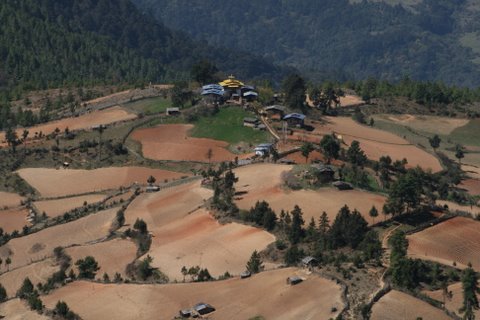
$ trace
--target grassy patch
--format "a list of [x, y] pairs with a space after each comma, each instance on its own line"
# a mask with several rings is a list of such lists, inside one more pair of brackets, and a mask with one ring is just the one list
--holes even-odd
[[474, 119], [469, 121], [466, 125], [456, 129], [451, 133], [449, 137], [453, 140], [464, 145], [480, 146], [480, 119]]
[[158, 97], [153, 98], [145, 99], [125, 104], [124, 107], [136, 113], [142, 113], [146, 115], [156, 114], [158, 113], [165, 112], [168, 107], [171, 107], [171, 100], [168, 98]]
[[270, 141], [268, 132], [254, 130], [251, 128], [243, 126], [243, 117], [252, 117], [251, 113], [247, 112], [240, 107], [227, 107], [221, 109], [214, 117], [202, 117], [194, 123], [195, 126], [191, 132], [191, 136], [201, 138], [208, 138], [225, 141], [231, 144], [241, 143], [239, 142], [256, 143], [266, 142]]

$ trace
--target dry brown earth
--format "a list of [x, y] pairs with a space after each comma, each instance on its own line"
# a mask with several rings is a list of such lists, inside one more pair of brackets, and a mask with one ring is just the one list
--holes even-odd
[[468, 193], [472, 195], [480, 195], [480, 180], [476, 179], [469, 179], [462, 181], [462, 182], [459, 186], [459, 187], [464, 189], [467, 190]]
[[28, 210], [25, 208], [18, 208], [14, 209], [0, 210], [0, 227], [6, 232], [10, 233], [15, 230], [21, 232], [23, 227], [26, 225], [28, 226], [32, 225], [27, 221]]
[[[209, 303], [215, 307], [216, 311], [209, 315], [209, 319], [245, 320], [258, 315], [262, 315], [267, 319], [289, 320], [294, 319], [324, 319], [335, 318], [338, 312], [331, 312], [332, 306], [341, 311], [342, 305], [340, 294], [340, 287], [332, 281], [321, 278], [316, 275], [307, 275], [299, 270], [291, 268], [265, 272], [243, 280], [237, 278], [221, 281], [198, 283], [158, 285], [134, 285], [130, 284], [110, 285], [86, 282], [75, 282], [54, 292], [43, 299], [47, 307], [52, 307], [61, 298], [76, 312], [85, 320], [96, 319], [114, 319], [118, 320], [143, 319], [171, 319], [178, 314], [179, 309], [190, 308], [197, 303], [202, 302]], [[286, 278], [297, 273], [305, 278], [305, 281], [295, 286], [286, 285]]]
[[[89, 129], [95, 126], [104, 125], [127, 120], [135, 119], [137, 116], [118, 106], [117, 106], [99, 111], [95, 111], [76, 117], [67, 118], [56, 121], [54, 121], [28, 128], [29, 133], [29, 138], [33, 138], [36, 131], [39, 133], [41, 132], [46, 135], [52, 133], [57, 128], [63, 133], [68, 126], [70, 131], [86, 129]], [[0, 132], [0, 143], [5, 143], [5, 137], [4, 132]], [[22, 128], [17, 130], [17, 134], [20, 138], [24, 129]]]
[[5, 207], [16, 207], [21, 205], [21, 201], [25, 198], [15, 193], [5, 192], [0, 191], [0, 210], [4, 208]]
[[420, 317], [424, 320], [447, 320], [451, 319], [442, 310], [438, 309], [423, 301], [401, 292], [394, 290], [392, 290], [373, 305], [371, 320], [380, 320], [417, 319]]
[[409, 243], [408, 254], [412, 257], [439, 262], [451, 266], [455, 262], [458, 268], [464, 268], [471, 262], [475, 270], [480, 271], [480, 257], [478, 253], [480, 252], [480, 222], [470, 219], [462, 217], [455, 217], [417, 233], [407, 236]]
[[158, 267], [172, 280], [182, 281], [183, 277], [180, 271], [183, 266], [189, 267], [198, 265], [203, 268], [207, 268], [213, 277], [218, 277], [227, 271], [233, 275], [237, 275], [244, 271], [247, 262], [254, 250], [261, 251], [274, 241], [275, 237], [267, 232], [260, 229], [236, 223], [221, 224], [205, 210], [201, 209], [187, 216], [154, 230], [154, 236], [152, 245], [148, 254], [154, 258], [153, 265]]
[[370, 159], [378, 160], [382, 156], [388, 155], [394, 160], [401, 160], [406, 157], [408, 161], [408, 167], [414, 167], [419, 166], [425, 169], [432, 169], [432, 171], [438, 171], [442, 170], [439, 160], [429, 153], [411, 144], [406, 140], [388, 132], [380, 130], [367, 126], [359, 124], [350, 118], [340, 117], [325, 117], [325, 122], [321, 124], [317, 123], [313, 124], [315, 128], [311, 135], [305, 134], [298, 134], [297, 138], [302, 139], [303, 135], [310, 141], [319, 143], [323, 135], [335, 133], [336, 135], [341, 137], [345, 144], [348, 146], [355, 140], [359, 141], [362, 149]]
[[110, 167], [91, 170], [61, 169], [33, 168], [20, 169], [17, 173], [40, 193], [43, 197], [50, 197], [71, 195], [96, 192], [130, 185], [134, 183], [146, 184], [146, 181], [150, 175], [154, 176], [158, 182], [162, 182], [166, 179], [170, 180], [179, 178], [189, 174], [180, 173], [158, 169], [154, 169], [143, 167]]
[[270, 205], [278, 214], [282, 209], [290, 211], [296, 204], [300, 206], [304, 214], [304, 219], [308, 222], [312, 216], [317, 220], [325, 210], [332, 222], [335, 218], [340, 208], [347, 204], [351, 210], [356, 208], [370, 224], [373, 222], [372, 218], [367, 214], [374, 204], [378, 209], [381, 209], [386, 200], [383, 196], [359, 190], [350, 190], [342, 191], [332, 188], [322, 188], [318, 190], [302, 190], [298, 191], [286, 190], [281, 187], [282, 182], [281, 177], [282, 172], [289, 171], [292, 167], [286, 165], [261, 164], [237, 168], [235, 172], [239, 180], [236, 186], [237, 192], [243, 193], [236, 198], [236, 202], [239, 208], [248, 210], [258, 201], [266, 200]]
[[0, 304], [0, 316], [2, 316], [9, 320], [46, 320], [50, 319], [47, 316], [41, 315], [34, 311], [31, 311], [26, 304], [27, 303], [18, 299], [14, 299]]
[[427, 132], [434, 134], [449, 135], [457, 128], [464, 126], [469, 123], [470, 119], [465, 119], [442, 117], [435, 116], [415, 115], [405, 114], [399, 115], [385, 114], [381, 115], [375, 116], [376, 119], [380, 119], [385, 121], [389, 121], [409, 127], [417, 131]]
[[450, 211], [454, 212], [458, 211], [463, 212], [467, 212], [472, 214], [476, 216], [480, 215], [480, 208], [479, 206], [471, 205], [473, 206], [467, 205], [460, 205], [456, 203], [449, 201], [438, 200], [437, 199], [436, 204], [442, 206], [447, 205]]
[[58, 246], [67, 247], [76, 244], [84, 244], [99, 239], [104, 238], [107, 234], [117, 210], [118, 209], [114, 208], [93, 214], [69, 223], [63, 224], [48, 228], [32, 234], [11, 240], [6, 244], [0, 247], [0, 256], [4, 261], [7, 256], [11, 257], [12, 262], [10, 266], [11, 269], [24, 266], [34, 261], [38, 261], [42, 259], [53, 255], [53, 249]]
[[[444, 297], [443, 290], [429, 291], [424, 291], [429, 297], [443, 303], [445, 302], [445, 306], [448, 311], [454, 312], [458, 315], [460, 315], [459, 310], [463, 304], [463, 291], [461, 282], [450, 285], [448, 288], [448, 292], [452, 294], [451, 297]], [[480, 310], [476, 310], [475, 315], [477, 319], [480, 317]], [[478, 299], [480, 300], [480, 295], [477, 294]]]
[[73, 209], [82, 207], [85, 203], [90, 204], [99, 202], [105, 199], [107, 195], [101, 194], [94, 194], [88, 195], [75, 197], [65, 198], [53, 200], [47, 200], [34, 202], [35, 207], [37, 208], [39, 213], [45, 212], [51, 218], [59, 216]]
[[[28, 277], [35, 286], [39, 283], [45, 283], [51, 275], [59, 270], [59, 267], [50, 259], [46, 259], [46, 260], [35, 263], [19, 268], [7, 272], [0, 275], [0, 282], [5, 288], [7, 292], [8, 297], [14, 297], [17, 291], [21, 286], [25, 278]], [[2, 271], [4, 272], [7, 270], [3, 265]]]
[[215, 162], [234, 160], [235, 155], [226, 149], [228, 143], [216, 140], [203, 138], [193, 138], [188, 135], [188, 131], [192, 129], [194, 125], [178, 124], [172, 124], [170, 125], [162, 125], [152, 128], [143, 129], [137, 130], [132, 134], [132, 138], [138, 141], [142, 144], [142, 151], [144, 156], [151, 159], [158, 160], [198, 161], [203, 162], [208, 162], [207, 153], [210, 148], [213, 152], [211, 160]]
[[137, 249], [135, 244], [129, 240], [115, 239], [90, 245], [76, 246], [66, 249], [67, 254], [72, 257], [72, 264], [79, 259], [83, 259], [87, 256], [93, 256], [98, 263], [100, 268], [97, 273], [97, 278], [102, 278], [103, 274], [107, 273], [112, 281], [116, 272], [120, 273], [124, 278], [126, 267], [129, 263], [133, 262], [136, 257], [136, 253]]

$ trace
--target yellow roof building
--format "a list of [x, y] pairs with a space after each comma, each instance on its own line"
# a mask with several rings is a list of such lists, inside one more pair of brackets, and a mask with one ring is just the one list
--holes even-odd
[[236, 79], [235, 78], [233, 75], [230, 75], [227, 79], [219, 83], [222, 87], [226, 88], [230, 88], [232, 89], [236, 88], [240, 88], [244, 86], [244, 83]]

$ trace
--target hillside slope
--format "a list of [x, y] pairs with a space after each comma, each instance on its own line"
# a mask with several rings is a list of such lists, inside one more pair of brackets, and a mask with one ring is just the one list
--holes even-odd
[[0, 88], [9, 88], [21, 86], [25, 88], [44, 88], [69, 84], [107, 83], [172, 80], [182, 78], [192, 64], [205, 57], [215, 62], [220, 69], [226, 72], [233, 72], [243, 77], [262, 76], [274, 77], [280, 70], [269, 62], [248, 54], [213, 48], [203, 43], [194, 41], [183, 33], [171, 31], [152, 17], [142, 13], [128, 0], [72, 0], [68, 1], [42, 0], [5, 0], [0, 3]]
[[188, 33], [213, 45], [224, 45], [230, 48], [248, 50], [276, 62], [292, 65], [313, 76], [320, 77], [334, 77], [342, 79], [357, 79], [373, 76], [396, 81], [406, 75], [418, 80], [441, 80], [451, 84], [474, 86], [480, 85], [479, 65], [475, 63], [480, 61], [480, 37], [475, 33], [480, 14], [474, 0], [449, 1], [445, 0], [411, 0], [407, 1], [387, 0], [362, 1], [358, 0], [300, 0], [296, 1], [278, 0], [252, 0], [246, 1], [216, 0], [133, 0], [142, 9], [152, 12], [168, 26]]

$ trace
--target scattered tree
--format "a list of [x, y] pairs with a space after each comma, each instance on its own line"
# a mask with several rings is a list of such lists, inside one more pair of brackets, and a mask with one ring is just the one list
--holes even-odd
[[88, 256], [83, 259], [81, 259], [77, 260], [75, 264], [78, 268], [78, 276], [81, 280], [83, 278], [86, 279], [94, 279], [97, 271], [100, 269], [96, 260], [91, 256]]
[[376, 207], [374, 206], [373, 205], [369, 212], [370, 217], [372, 217], [373, 221], [374, 224], [375, 222], [375, 218], [378, 217], [378, 211]]
[[306, 163], [308, 162], [308, 158], [311, 152], [315, 150], [313, 144], [309, 142], [305, 142], [300, 148], [301, 154], [305, 157]]
[[464, 314], [463, 319], [470, 320], [475, 319], [474, 311], [480, 308], [477, 296], [480, 292], [478, 284], [478, 277], [475, 271], [471, 267], [471, 263], [462, 273], [463, 302], [462, 309], [461, 307], [460, 312]]
[[263, 268], [263, 263], [259, 254], [256, 250], [252, 253], [250, 260], [249, 260], [246, 265], [246, 269], [252, 274], [260, 272]]
[[464, 153], [463, 148], [461, 145], [457, 144], [456, 147], [455, 156], [458, 160], [461, 165], [461, 159], [465, 158], [464, 157]]
[[0, 282], [0, 303], [5, 302], [8, 297], [6, 290]]
[[325, 156], [327, 160], [327, 163], [330, 163], [331, 159], [337, 159], [339, 155], [340, 147], [340, 145], [334, 135], [325, 135], [322, 139], [320, 143], [320, 147]]
[[441, 140], [441, 138], [436, 134], [431, 138], [429, 138], [429, 142], [431, 146], [434, 150], [435, 153], [436, 151], [436, 149], [440, 146]]

